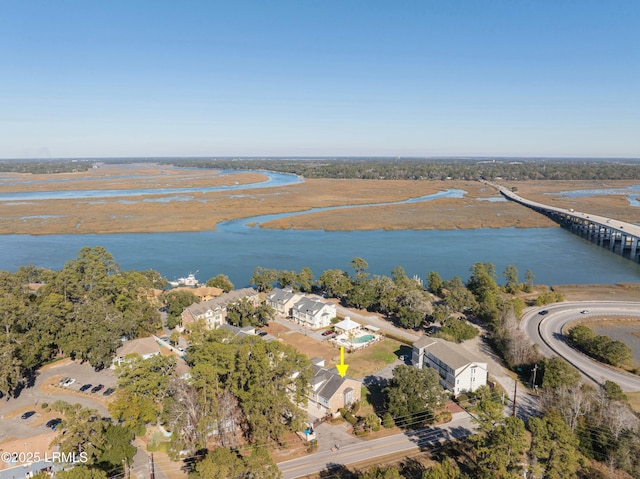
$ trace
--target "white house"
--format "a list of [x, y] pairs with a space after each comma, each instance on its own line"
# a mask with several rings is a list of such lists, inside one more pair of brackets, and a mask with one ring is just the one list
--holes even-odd
[[330, 325], [332, 319], [336, 317], [337, 313], [336, 305], [332, 303], [327, 303], [305, 297], [303, 297], [294, 304], [292, 310], [293, 320], [311, 329], [318, 329], [326, 327]]
[[473, 392], [479, 387], [487, 384], [488, 372], [487, 363], [479, 360], [464, 350], [457, 344], [437, 338], [424, 336], [413, 343], [412, 363], [415, 367], [422, 368], [430, 367], [436, 370], [441, 378], [440, 384], [456, 396], [466, 392]]
[[274, 288], [266, 297], [266, 303], [276, 311], [276, 313], [286, 318], [292, 317], [292, 309], [296, 302], [303, 298], [305, 296], [300, 293], [295, 293], [290, 289], [286, 289]]

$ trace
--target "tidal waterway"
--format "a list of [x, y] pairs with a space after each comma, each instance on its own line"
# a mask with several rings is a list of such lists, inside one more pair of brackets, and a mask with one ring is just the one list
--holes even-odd
[[[256, 226], [269, 220], [287, 215], [271, 215], [220, 223], [213, 232], [75, 235], [0, 235], [0, 270], [15, 271], [18, 267], [29, 264], [58, 270], [84, 246], [104, 246], [124, 270], [155, 269], [170, 280], [196, 272], [201, 281], [221, 273], [226, 274], [237, 287], [248, 285], [255, 267], [296, 270], [308, 265], [317, 277], [325, 270], [335, 268], [349, 270], [351, 258], [360, 257], [369, 262], [369, 273], [389, 275], [395, 266], [402, 266], [409, 276], [417, 275], [423, 278], [431, 271], [437, 271], [445, 280], [459, 275], [465, 281], [469, 275], [469, 268], [477, 261], [494, 263], [499, 275], [509, 263], [517, 266], [522, 278], [528, 268], [535, 276], [534, 282], [541, 284], [612, 284], [622, 282], [640, 282], [640, 266], [593, 244], [560, 228], [447, 230], [349, 231], [272, 230]], [[20, 193], [0, 195], [0, 201], [28, 201], [36, 199], [67, 197], [98, 198], [106, 196], [122, 196], [123, 191], [87, 190], [83, 191], [37, 192], [35, 197]], [[301, 181], [300, 177], [269, 172], [270, 179], [251, 188], [280, 186]], [[176, 191], [153, 190], [124, 190], [127, 196], [166, 193], [179, 197], [191, 193], [187, 188]], [[448, 191], [407, 201], [429, 201], [443, 196], [458, 197], [466, 193], [462, 190]], [[247, 189], [247, 184], [207, 189]]]

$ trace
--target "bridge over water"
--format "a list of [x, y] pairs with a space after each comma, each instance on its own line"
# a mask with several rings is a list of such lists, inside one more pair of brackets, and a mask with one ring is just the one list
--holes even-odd
[[565, 209], [551, 206], [525, 199], [507, 188], [481, 179], [482, 182], [499, 190], [501, 194], [507, 198], [530, 208], [548, 217], [570, 231], [598, 245], [640, 264], [640, 226], [610, 218], [577, 211], [570, 209]]

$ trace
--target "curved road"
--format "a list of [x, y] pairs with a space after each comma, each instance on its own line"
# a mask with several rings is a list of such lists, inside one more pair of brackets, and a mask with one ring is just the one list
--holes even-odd
[[[556, 355], [562, 357], [581, 371], [584, 376], [593, 381], [600, 384], [607, 380], [613, 381], [620, 385], [623, 391], [640, 391], [640, 377], [623, 372], [598, 362], [577, 351], [566, 342], [562, 333], [563, 327], [568, 323], [577, 319], [583, 319], [593, 316], [623, 317], [636, 316], [640, 322], [640, 302], [589, 301], [558, 303], [550, 305], [528, 309], [523, 315], [520, 327], [540, 349], [546, 356]], [[544, 310], [549, 311], [545, 316], [538, 313]]]

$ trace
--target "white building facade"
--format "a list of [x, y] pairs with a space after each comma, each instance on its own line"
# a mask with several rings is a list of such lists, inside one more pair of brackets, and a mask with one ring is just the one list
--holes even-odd
[[436, 370], [440, 376], [440, 382], [443, 387], [452, 392], [455, 397], [466, 392], [472, 392], [482, 386], [487, 384], [488, 374], [487, 363], [475, 358], [467, 352], [461, 349], [459, 345], [437, 338], [425, 336], [413, 343], [412, 363], [415, 367], [422, 368], [430, 367]]
[[299, 300], [293, 305], [292, 312], [293, 320], [302, 325], [311, 329], [318, 329], [327, 327], [331, 324], [331, 320], [335, 318], [337, 314], [337, 309], [335, 304], [331, 303], [327, 303], [304, 297]]

